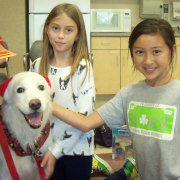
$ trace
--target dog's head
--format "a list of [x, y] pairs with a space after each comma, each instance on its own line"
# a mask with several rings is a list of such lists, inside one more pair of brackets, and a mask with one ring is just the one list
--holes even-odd
[[[17, 74], [7, 81], [1, 85], [0, 86], [0, 94], [3, 98], [2, 111], [6, 111], [4, 115], [9, 117], [5, 118], [6, 119], [11, 119], [9, 114], [8, 113], [14, 112], [14, 109], [18, 114], [19, 118], [21, 118], [21, 116], [25, 116], [26, 121], [25, 123], [29, 125], [30, 127], [35, 129], [41, 127], [41, 125], [43, 121], [43, 113], [48, 113], [48, 117], [50, 114], [52, 109], [50, 101], [51, 101], [50, 90], [50, 83], [48, 79], [36, 73], [32, 72], [23, 72]], [[45, 121], [43, 124], [46, 123]]]

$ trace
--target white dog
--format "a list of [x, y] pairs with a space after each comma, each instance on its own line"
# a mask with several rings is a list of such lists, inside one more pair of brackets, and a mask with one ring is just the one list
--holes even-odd
[[[38, 168], [36, 161], [34, 157], [39, 153], [43, 155], [47, 150], [48, 147], [53, 143], [53, 139], [52, 134], [50, 131], [50, 124], [48, 119], [52, 111], [51, 101], [50, 90], [49, 82], [43, 77], [36, 73], [30, 72], [23, 72], [16, 75], [10, 80], [1, 85], [0, 86], [0, 93], [3, 98], [3, 102], [1, 106], [1, 119], [0, 123], [2, 123], [3, 127], [7, 134], [9, 141], [8, 141], [14, 164], [21, 180], [35, 180], [40, 179]], [[0, 148], [0, 180], [10, 180], [12, 179], [7, 166], [1, 147]]]

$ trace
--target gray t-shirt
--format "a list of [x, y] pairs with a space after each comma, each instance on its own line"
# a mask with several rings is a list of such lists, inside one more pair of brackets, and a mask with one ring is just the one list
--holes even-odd
[[157, 87], [152, 87], [147, 85], [145, 81], [141, 81], [137, 83], [130, 84], [120, 90], [113, 99], [97, 110], [100, 115], [106, 124], [111, 128], [116, 128], [126, 124], [128, 127], [131, 138], [132, 138], [134, 154], [136, 160], [136, 164], [139, 174], [137, 179], [150, 180], [177, 180], [180, 176], [180, 81], [176, 79], [172, 82], [163, 86]]

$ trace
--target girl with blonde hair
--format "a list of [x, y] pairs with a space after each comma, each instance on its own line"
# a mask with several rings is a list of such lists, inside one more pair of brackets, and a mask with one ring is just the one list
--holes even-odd
[[[86, 116], [91, 114], [94, 110], [95, 94], [95, 90], [93, 74], [91, 63], [89, 59], [86, 34], [83, 18], [81, 13], [77, 6], [65, 3], [64, 4], [60, 4], [53, 8], [46, 19], [43, 32], [43, 40], [42, 57], [36, 60], [31, 66], [31, 70], [49, 78], [51, 82], [52, 101], [68, 109]], [[94, 153], [94, 142], [93, 138], [94, 134], [93, 129], [85, 133], [61, 121], [53, 115], [50, 118], [51, 123], [54, 124], [53, 133], [55, 138], [55, 142], [53, 146], [49, 148], [50, 151], [57, 160], [54, 173], [50, 179], [73, 180], [90, 180], [92, 164], [92, 156]]]

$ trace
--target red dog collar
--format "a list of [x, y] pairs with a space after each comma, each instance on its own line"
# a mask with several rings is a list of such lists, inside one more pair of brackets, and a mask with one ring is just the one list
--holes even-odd
[[[45, 175], [44, 168], [43, 169], [40, 165], [42, 161], [42, 157], [39, 151], [39, 149], [44, 143], [49, 135], [50, 131], [50, 121], [48, 121], [48, 122], [44, 128], [41, 133], [41, 135], [36, 142], [35, 147], [37, 151], [38, 152], [32, 151], [28, 144], [27, 147], [27, 151], [24, 151], [21, 146], [16, 139], [12, 137], [5, 125], [6, 124], [2, 122], [2, 118], [0, 115], [0, 130], [2, 137], [1, 139], [0, 137], [0, 143], [2, 147], [3, 152], [5, 156], [6, 161], [11, 175], [13, 179], [14, 180], [19, 180], [19, 177], [13, 161], [11, 154], [9, 150], [8, 144], [15, 153], [19, 156], [21, 156], [32, 155], [35, 159], [38, 166], [38, 168], [40, 175], [40, 179], [43, 180], [45, 179]], [[3, 138], [5, 134], [6, 138], [6, 140]], [[4, 133], [2, 131], [3, 129]], [[0, 108], [1, 110], [1, 106]]]
[[[2, 118], [0, 115], [0, 120], [3, 126], [3, 130], [6, 137], [9, 145], [14, 152], [15, 152], [17, 156], [21, 156], [21, 157], [29, 155], [34, 155], [35, 158], [36, 156], [36, 152], [35, 152], [31, 149], [29, 145], [27, 145], [27, 147], [26, 151], [22, 148], [18, 141], [13, 137], [11, 135], [5, 124], [5, 123], [2, 122]], [[41, 148], [48, 137], [50, 132], [50, 121], [48, 121], [48, 122], [44, 128], [41, 133], [41, 135], [37, 140], [35, 143], [35, 147], [38, 151]]]

